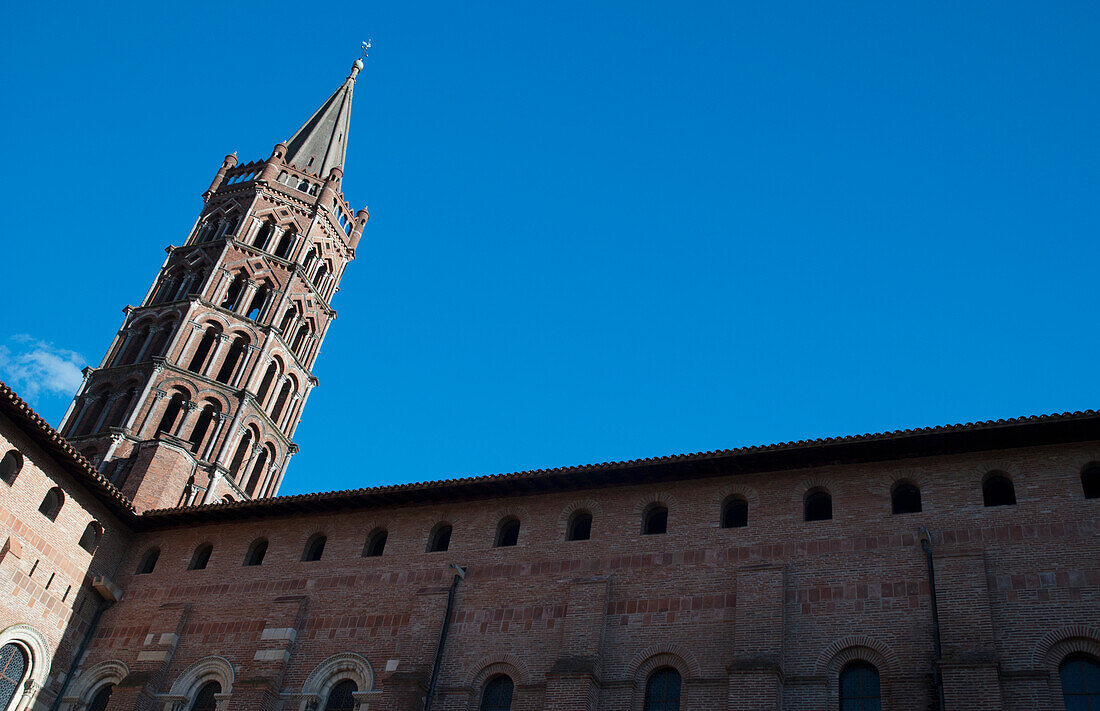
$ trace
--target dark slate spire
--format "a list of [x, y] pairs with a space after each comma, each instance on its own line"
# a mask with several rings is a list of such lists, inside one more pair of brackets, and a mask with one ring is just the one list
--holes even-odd
[[353, 90], [356, 77], [363, 66], [362, 60], [356, 60], [348, 78], [292, 137], [287, 143], [287, 162], [300, 169], [326, 179], [333, 167], [343, 168], [347, 145]]

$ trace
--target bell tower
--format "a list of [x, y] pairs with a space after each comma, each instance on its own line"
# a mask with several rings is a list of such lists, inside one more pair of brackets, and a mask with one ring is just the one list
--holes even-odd
[[139, 306], [126, 306], [124, 321], [99, 367], [86, 369], [84, 380], [59, 430], [132, 500], [138, 511], [272, 496], [277, 492], [291, 457], [299, 450], [292, 437], [309, 394], [319, 383], [311, 371], [330, 323], [337, 317], [330, 303], [352, 258], [369, 215], [365, 208], [353, 213], [341, 190], [354, 84], [364, 63], [357, 59], [347, 79], [288, 141], [277, 144], [268, 160], [239, 164], [236, 154], [226, 156], [204, 196], [201, 213], [181, 246], [169, 246], [161, 270]]

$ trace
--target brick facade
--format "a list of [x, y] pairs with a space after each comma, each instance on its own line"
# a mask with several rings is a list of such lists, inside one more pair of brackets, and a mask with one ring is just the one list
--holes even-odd
[[[881, 708], [903, 711], [935, 710], [940, 686], [950, 711], [1065, 709], [1058, 667], [1076, 654], [1100, 662], [1100, 480], [1100, 413], [1086, 412], [459, 480], [289, 497], [274, 496], [294, 446], [291, 435], [314, 379], [309, 370], [334, 312], [328, 302], [357, 245], [367, 214], [352, 215], [339, 190], [346, 122], [356, 70], [293, 139], [276, 147], [268, 161], [240, 165], [229, 155], [205, 195], [202, 214], [182, 247], [174, 248], [142, 305], [132, 309], [100, 367], [91, 369], [61, 428], [72, 446], [6, 388], [0, 390], [0, 457], [18, 452], [19, 472], [0, 484], [0, 583], [0, 645], [15, 644], [32, 663], [8, 709], [85, 711], [110, 688], [108, 711], [187, 711], [204, 695], [222, 711], [296, 711], [326, 708], [339, 684], [354, 683], [351, 704], [360, 711], [478, 710], [486, 685], [507, 676], [514, 710], [641, 711], [652, 675], [676, 670], [684, 711], [811, 711], [840, 708], [840, 678], [854, 664], [870, 665], [879, 676]], [[895, 514], [894, 495], [902, 483], [919, 491], [919, 510]], [[930, 545], [942, 655], [937, 659], [931, 582], [922, 538]], [[65, 494], [55, 519], [38, 510], [53, 486]], [[993, 506], [992, 477], [1003, 477], [1015, 501]], [[809, 495], [828, 495], [823, 520], [806, 520]], [[93, 521], [104, 530], [90, 554], [80, 540]], [[591, 517], [590, 536], [572, 534], [581, 514]], [[451, 532], [446, 550], [429, 551], [445, 525]], [[745, 520], [723, 514], [733, 501], [748, 511]], [[513, 546], [503, 531], [507, 522], [520, 526]]]

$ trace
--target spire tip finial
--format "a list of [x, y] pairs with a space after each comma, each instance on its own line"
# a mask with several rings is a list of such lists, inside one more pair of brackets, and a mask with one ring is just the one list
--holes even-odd
[[362, 57], [356, 59], [353, 63], [351, 74], [351, 78], [354, 79], [364, 66], [364, 61], [362, 61], [368, 57], [368, 51], [371, 47], [371, 40], [369, 39], [362, 43]]

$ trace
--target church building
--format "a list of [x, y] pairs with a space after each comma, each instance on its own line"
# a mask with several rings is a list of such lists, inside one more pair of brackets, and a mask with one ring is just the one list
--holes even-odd
[[335, 92], [269, 158], [243, 163], [231, 154], [218, 167], [190, 233], [179, 235], [139, 305], [130, 306], [107, 352], [85, 378], [57, 430], [0, 383], [0, 711], [946, 711], [1100, 711], [1100, 412], [1076, 412], [495, 475], [292, 496], [277, 495], [296, 446], [293, 435], [316, 379], [312, 367], [336, 313], [330, 302], [359, 246], [369, 214], [347, 202], [343, 182], [354, 86], [363, 62], [357, 61]]

